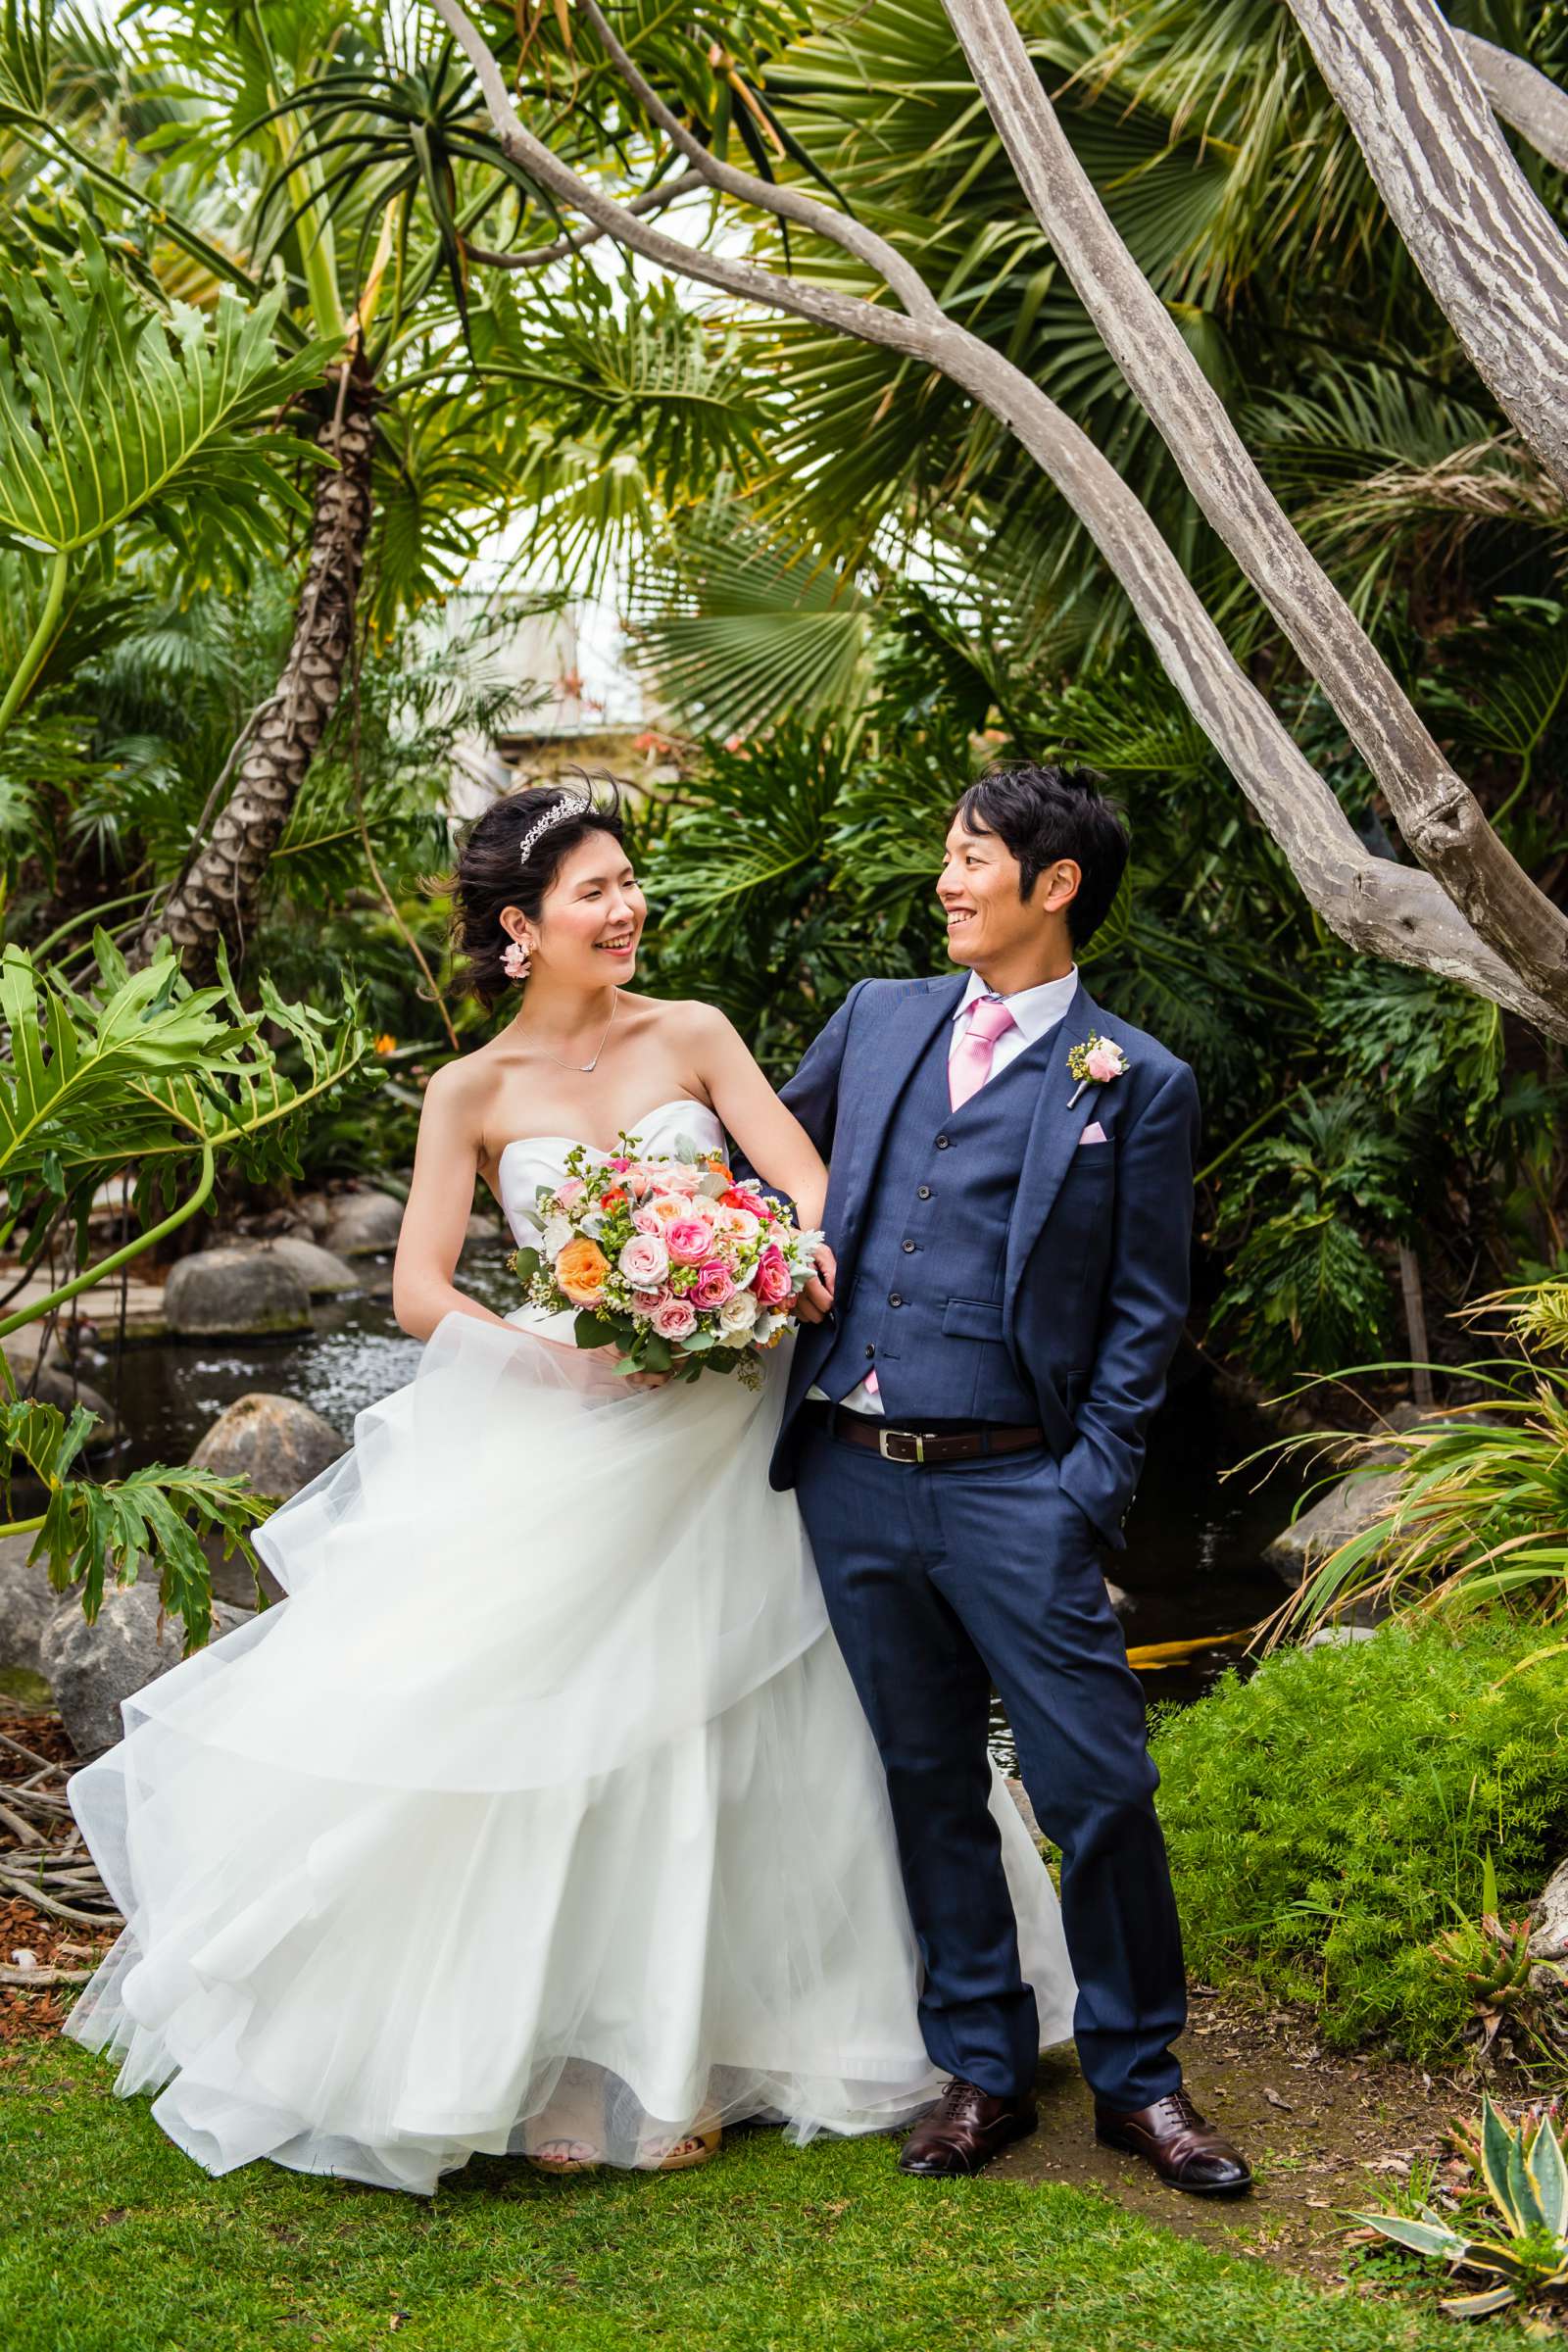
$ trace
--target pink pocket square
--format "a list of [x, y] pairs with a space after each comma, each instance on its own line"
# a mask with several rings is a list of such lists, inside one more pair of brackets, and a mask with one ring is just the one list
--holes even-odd
[[1102, 1126], [1098, 1121], [1093, 1121], [1085, 1128], [1079, 1139], [1078, 1148], [1091, 1145], [1101, 1145], [1106, 1143], [1107, 1139]]

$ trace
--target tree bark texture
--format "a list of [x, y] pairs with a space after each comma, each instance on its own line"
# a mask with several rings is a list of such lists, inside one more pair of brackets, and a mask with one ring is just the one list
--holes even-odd
[[214, 977], [220, 939], [237, 968], [256, 924], [269, 866], [342, 691], [352, 652], [356, 606], [372, 516], [373, 388], [368, 376], [354, 368], [332, 370], [323, 394], [324, 411], [314, 439], [330, 463], [316, 474], [308, 563], [289, 652], [274, 692], [254, 718], [230, 796], [138, 943], [137, 960], [145, 960], [165, 935], [172, 939], [186, 975], [201, 983]]
[[[882, 240], [798, 190], [783, 191], [696, 152], [691, 158], [714, 185], [765, 210], [804, 219], [883, 270], [908, 312], [777, 274], [752, 263], [688, 244], [631, 212], [559, 159], [517, 117], [502, 69], [458, 0], [431, 0], [474, 66], [499, 143], [542, 185], [628, 248], [676, 274], [923, 361], [965, 388], [1016, 436], [1079, 516], [1125, 591], [1174, 684], [1284, 853], [1303, 892], [1327, 924], [1355, 948], [1446, 976], [1522, 1014], [1551, 1035], [1568, 1038], [1568, 1000], [1545, 996], [1483, 939], [1430, 873], [1368, 855], [1331, 791], [1239, 663], [1145, 508], [1102, 453], [1014, 364], [943, 315], [934, 296], [896, 253], [886, 268]], [[584, 9], [641, 104], [685, 153], [689, 135], [650, 90], [590, 0]]]
[[1004, 0], [943, 0], [974, 76], [1037, 218], [1108, 349], [1169, 448], [1193, 495], [1329, 700], [1378, 781], [1409, 848], [1500, 956], [1568, 1016], [1568, 919], [1526, 875], [1428, 732], [1387, 664], [1278, 503], [1171, 316], [1128, 250], [1065, 135]]
[[1537, 457], [1568, 490], [1568, 247], [1510, 151], [1465, 52], [1433, 0], [1287, 0], [1328, 85], [1346, 117], [1401, 237], [1474, 365]]
[[1526, 60], [1477, 35], [1455, 29], [1455, 37], [1494, 114], [1518, 133], [1547, 162], [1568, 172], [1568, 93]]

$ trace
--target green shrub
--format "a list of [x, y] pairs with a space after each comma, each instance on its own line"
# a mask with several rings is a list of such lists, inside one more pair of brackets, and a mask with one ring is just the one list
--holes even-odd
[[1325, 2041], [1343, 2047], [1379, 2039], [1416, 2058], [1454, 2048], [1467, 2012], [1462, 1985], [1431, 1956], [1431, 1940], [1458, 1917], [1478, 1914], [1486, 1854], [1493, 1853], [1503, 1914], [1524, 1912], [1568, 1844], [1568, 1660], [1538, 1624], [1475, 1617], [1387, 1624], [1371, 1641], [1279, 1653], [1248, 1681], [1232, 1670], [1205, 1699], [1160, 1721], [1153, 1745], [1163, 1784], [1160, 1805], [1181, 1905], [1189, 1965], [1200, 1978], [1316, 2005]]

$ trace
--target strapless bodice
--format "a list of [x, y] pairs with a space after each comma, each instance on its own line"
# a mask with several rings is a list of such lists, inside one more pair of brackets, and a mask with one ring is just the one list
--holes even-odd
[[[531, 1218], [539, 1186], [559, 1184], [565, 1171], [565, 1160], [576, 1140], [565, 1136], [543, 1135], [518, 1138], [503, 1148], [498, 1172], [501, 1201], [513, 1237], [521, 1243], [537, 1237]], [[689, 1098], [678, 1098], [642, 1114], [631, 1130], [641, 1151], [649, 1156], [681, 1157], [725, 1149], [723, 1128], [711, 1108]], [[586, 1147], [594, 1157], [610, 1156], [596, 1147]]]

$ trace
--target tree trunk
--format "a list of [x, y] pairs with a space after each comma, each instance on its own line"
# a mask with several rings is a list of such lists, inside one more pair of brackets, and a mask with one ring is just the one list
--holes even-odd
[[1568, 490], [1568, 247], [1508, 149], [1470, 63], [1434, 0], [1288, 0], [1409, 252], [1481, 376], [1546, 468]]
[[1406, 842], [1477, 931], [1503, 958], [1568, 1015], [1568, 919], [1526, 875], [1426, 729], [1387, 664], [1278, 503], [1172, 318], [1127, 248], [1064, 134], [1004, 0], [945, 0], [945, 8], [1035, 215], [1112, 356], [1166, 442], [1193, 495], [1318, 682], [1383, 789]]
[[1398, 1260], [1411, 1368], [1412, 1396], [1417, 1407], [1424, 1412], [1431, 1411], [1435, 1401], [1422, 1274], [1418, 1255], [1409, 1245], [1399, 1242]]
[[180, 880], [141, 935], [134, 960], [145, 961], [165, 935], [172, 939], [185, 973], [199, 983], [213, 978], [220, 939], [237, 968], [255, 927], [269, 865], [340, 696], [352, 652], [356, 605], [372, 514], [373, 385], [357, 367], [330, 371], [315, 442], [333, 463], [317, 473], [308, 564], [289, 654], [273, 693], [252, 723], [232, 793], [204, 839], [196, 843]]

